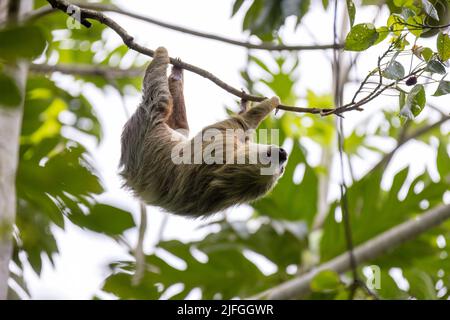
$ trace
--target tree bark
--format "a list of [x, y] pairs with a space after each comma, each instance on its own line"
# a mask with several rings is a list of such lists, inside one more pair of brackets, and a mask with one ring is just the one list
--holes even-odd
[[[16, 208], [16, 197], [15, 182], [19, 150], [19, 140], [21, 129], [23, 110], [23, 98], [19, 105], [12, 107], [2, 107], [0, 104], [0, 300], [7, 299], [9, 272], [9, 265], [13, 249], [12, 233], [15, 220]], [[32, 10], [33, 4], [33, 0], [0, 0], [0, 23], [10, 19], [18, 19], [26, 13]], [[13, 64], [8, 64], [4, 66], [3, 72], [6, 72], [16, 80], [18, 86], [22, 92], [22, 97], [24, 97], [26, 80], [28, 67], [26, 62], [21, 61]]]

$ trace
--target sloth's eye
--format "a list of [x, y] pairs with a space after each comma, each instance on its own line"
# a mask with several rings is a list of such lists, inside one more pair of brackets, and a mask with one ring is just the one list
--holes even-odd
[[267, 152], [267, 157], [271, 157], [271, 150], [270, 148]]

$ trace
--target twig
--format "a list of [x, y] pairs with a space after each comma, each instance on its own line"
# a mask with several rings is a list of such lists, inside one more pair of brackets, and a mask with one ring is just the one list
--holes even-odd
[[450, 115], [445, 115], [438, 121], [432, 124], [423, 127], [417, 130], [411, 134], [407, 136], [405, 134], [401, 134], [398, 140], [396, 147], [391, 151], [383, 156], [383, 158], [371, 169], [371, 173], [372, 172], [383, 166], [385, 168], [390, 161], [397, 150], [403, 145], [410, 140], [415, 139], [424, 134], [438, 127], [442, 124], [449, 120], [450, 120]]
[[38, 73], [48, 73], [59, 72], [65, 74], [84, 76], [100, 76], [109, 79], [121, 78], [134, 77], [138, 77], [144, 73], [144, 68], [137, 68], [123, 69], [105, 66], [98, 65], [72, 64], [60, 64], [56, 65], [40, 64], [30, 64], [30, 71]]
[[141, 202], [140, 205], [140, 221], [139, 228], [138, 239], [136, 247], [134, 251], [136, 261], [136, 265], [135, 272], [132, 279], [132, 284], [136, 286], [140, 283], [144, 274], [145, 270], [145, 254], [143, 248], [143, 246], [147, 224], [147, 212], [145, 204]]
[[164, 233], [168, 223], [169, 218], [169, 214], [165, 213], [164, 214], [163, 219], [162, 219], [159, 230], [158, 235], [155, 243], [157, 247], [159, 244], [163, 239]]
[[[416, 217], [394, 227], [386, 231], [358, 246], [354, 249], [354, 253], [357, 264], [361, 264], [368, 261], [375, 259], [383, 254], [433, 228], [450, 218], [450, 204], [446, 204], [430, 210]], [[338, 273], [344, 273], [350, 269], [350, 259], [346, 252], [312, 270], [307, 273], [285, 282], [252, 297], [252, 299], [285, 299], [298, 298], [307, 295], [311, 291], [310, 283], [314, 276], [320, 272], [326, 270], [332, 270]]]
[[[147, 209], [145, 203], [140, 202], [139, 209], [140, 207], [140, 217], [137, 242], [134, 250], [134, 254], [136, 262], [135, 272], [132, 278], [132, 285], [135, 286], [139, 285], [144, 275], [145, 271], [145, 260], [144, 245], [145, 235], [147, 227]], [[116, 89], [121, 98], [121, 104], [125, 114], [126, 118], [129, 119], [130, 115], [126, 106], [125, 100], [116, 81], [113, 79], [108, 79], [113, 87]]]
[[[250, 49], [273, 51], [300, 51], [311, 50], [340, 49], [344, 48], [342, 44], [326, 44], [322, 45], [318, 44], [306, 45], [289, 45], [266, 43], [256, 44], [246, 41], [241, 41], [209, 33], [194, 30], [165, 22], [123, 9], [115, 5], [96, 3], [87, 3], [73, 2], [73, 4], [82, 8], [106, 12], [113, 12], [140, 20], [168, 29], [188, 34], [199, 37], [222, 42], [225, 43]], [[35, 11], [27, 15], [27, 20], [34, 20], [46, 15], [54, 11], [53, 7], [46, 6], [35, 10]]]

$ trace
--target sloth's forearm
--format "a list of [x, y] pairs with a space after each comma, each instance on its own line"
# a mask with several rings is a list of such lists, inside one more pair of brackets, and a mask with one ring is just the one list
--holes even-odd
[[280, 101], [278, 97], [273, 97], [273, 98], [265, 100], [249, 110], [240, 115], [246, 122], [250, 128], [255, 129], [264, 119], [269, 113], [279, 105]]

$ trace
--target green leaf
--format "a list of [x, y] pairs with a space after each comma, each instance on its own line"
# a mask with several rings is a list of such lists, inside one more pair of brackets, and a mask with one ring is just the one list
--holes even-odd
[[356, 10], [355, 6], [352, 0], [346, 0], [347, 8], [348, 13], [350, 21], [350, 26], [352, 27], [354, 23], [355, 18]]
[[71, 217], [79, 226], [84, 227], [97, 232], [115, 236], [116, 235], [120, 235], [126, 230], [135, 226], [135, 224], [132, 215], [128, 212], [112, 206], [104, 204], [97, 204], [90, 208], [89, 215], [79, 215]]
[[439, 56], [440, 57], [442, 61], [447, 61], [450, 57], [450, 36], [447, 34], [440, 32], [437, 38], [437, 48]]
[[9, 28], [0, 30], [0, 58], [7, 60], [13, 60], [19, 58], [23, 58], [30, 59], [35, 58], [43, 52], [46, 46], [46, 38], [40, 28], [35, 26], [21, 26], [19, 27]]
[[244, 0], [236, 0], [233, 5], [232, 12], [232, 16], [231, 14], [232, 18], [239, 10], [244, 2]]
[[345, 49], [349, 51], [362, 51], [367, 49], [373, 45], [378, 39], [379, 35], [375, 27], [372, 23], [364, 23], [353, 26], [349, 33], [347, 35], [345, 42]]
[[407, 293], [400, 289], [399, 288], [396, 283], [393, 279], [386, 271], [382, 270], [380, 276], [380, 281], [381, 285], [379, 290], [378, 288], [377, 291], [381, 298], [386, 299], [405, 299], [408, 297]]
[[387, 21], [387, 26], [389, 29], [391, 31], [398, 36], [400, 36], [403, 29], [404, 29], [404, 25], [405, 21], [402, 16], [401, 16], [397, 14], [393, 14], [391, 15], [390, 15]]
[[14, 79], [3, 73], [0, 73], [0, 106], [5, 107], [16, 107], [21, 103], [22, 97], [20, 90], [17, 85]]
[[425, 70], [432, 73], [443, 74], [447, 73], [445, 67], [440, 61], [433, 59], [428, 62], [426, 67]]
[[[200, 288], [203, 300], [216, 298], [229, 299], [233, 297], [246, 297], [265, 289], [282, 280], [276, 275], [266, 277], [249, 259], [244, 256], [243, 251], [246, 247], [245, 237], [242, 237], [242, 242], [238, 244], [230, 242], [236, 235], [229, 229], [225, 229], [218, 239], [215, 233], [209, 235], [203, 240], [187, 243], [174, 240], [159, 243], [158, 250], [169, 254], [177, 258], [184, 265], [175, 267], [167, 262], [157, 254], [147, 255], [145, 260], [147, 267], [141, 282], [137, 285], [131, 285], [132, 272], [135, 268], [134, 264], [126, 261], [118, 263], [113, 273], [106, 281], [103, 289], [114, 294], [123, 299], [157, 299], [173, 285], [179, 283], [183, 284], [181, 291], [174, 296], [168, 296], [172, 299], [183, 299], [193, 288]], [[202, 252], [208, 262], [199, 261], [193, 254], [193, 249]]]
[[434, 53], [430, 48], [426, 47], [427, 48], [424, 48], [421, 54], [423, 58], [424, 58], [426, 62], [431, 61], [429, 60], [433, 57]]
[[433, 5], [432, 3], [431, 3], [427, 0], [422, 0], [422, 5], [424, 10], [427, 15], [437, 21], [439, 21], [439, 18], [438, 13], [436, 9]]
[[406, 21], [408, 30], [414, 35], [419, 38], [423, 31], [423, 27], [420, 26], [423, 24], [423, 19], [419, 16], [410, 16]]
[[406, 20], [411, 17], [417, 16], [415, 12], [412, 9], [404, 7], [401, 12], [401, 16]]
[[434, 96], [440, 96], [445, 95], [450, 93], [450, 81], [441, 80], [439, 83], [438, 87], [436, 91], [433, 95]]
[[437, 153], [437, 157], [436, 162], [438, 171], [440, 176], [444, 183], [445, 183], [449, 182], [450, 178], [449, 174], [450, 170], [450, 157], [447, 151], [447, 144], [442, 140], [441, 140], [438, 147]]
[[395, 61], [391, 61], [383, 72], [384, 77], [389, 79], [398, 80], [404, 77], [405, 76], [405, 72], [404, 68], [401, 63], [398, 62], [394, 60]]
[[417, 269], [410, 270], [403, 270], [403, 274], [408, 281], [410, 286], [408, 292], [414, 297], [418, 299], [422, 299], [429, 300], [436, 299], [436, 290], [435, 290], [432, 278], [425, 272]]
[[406, 95], [404, 91], [400, 91], [399, 96], [399, 110], [401, 110], [404, 106], [406, 102]]
[[[257, 211], [261, 215], [277, 219], [281, 219], [293, 221], [304, 220], [310, 226], [317, 211], [318, 183], [318, 178], [313, 168], [309, 166], [306, 161], [306, 157], [303, 150], [297, 141], [293, 147], [283, 176], [271, 193], [267, 195], [263, 198], [251, 204]], [[299, 165], [304, 167], [304, 172], [302, 180], [299, 184], [295, 184], [293, 180], [296, 169]]]
[[310, 284], [311, 290], [317, 292], [326, 292], [333, 291], [337, 289], [341, 286], [341, 283], [339, 275], [334, 271], [330, 270], [324, 270], [315, 275]]
[[414, 4], [414, 0], [393, 0], [394, 5], [401, 8], [404, 7], [409, 7], [413, 5]]
[[384, 26], [377, 28], [377, 31], [379, 35], [378, 39], [375, 41], [374, 45], [379, 43], [385, 40], [389, 33], [390, 32], [388, 28]]
[[426, 103], [426, 98], [425, 91], [423, 85], [419, 85], [414, 86], [407, 96], [406, 103], [400, 112], [400, 115], [410, 120], [419, 115], [423, 109]]

